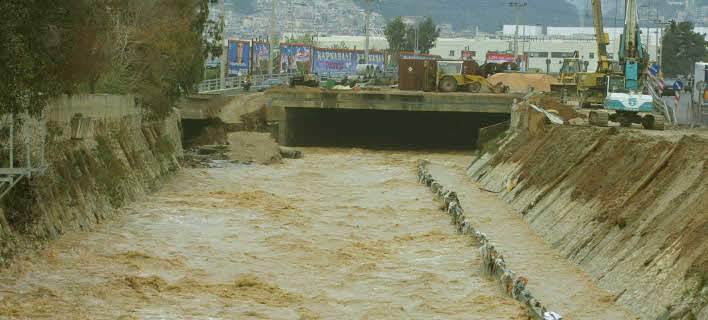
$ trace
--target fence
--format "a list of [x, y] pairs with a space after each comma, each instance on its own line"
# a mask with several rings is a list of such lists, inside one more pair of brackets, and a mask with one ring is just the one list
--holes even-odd
[[[205, 80], [198, 85], [198, 93], [206, 93], [239, 89], [244, 80], [246, 80], [247, 76], [238, 76], [234, 77], [230, 77], [224, 78], [223, 84], [220, 79], [213, 79]], [[291, 76], [291, 74], [274, 74], [272, 75], [255, 75], [250, 77], [251, 84], [251, 88], [257, 90], [264, 88], [268, 86], [267, 81], [275, 78], [283, 83], [288, 83]]]
[[40, 173], [45, 170], [44, 152], [44, 148], [46, 136], [46, 121], [34, 119], [26, 115], [7, 114], [0, 117], [0, 163], [0, 199], [4, 197], [15, 185], [25, 178], [30, 178], [33, 174]]

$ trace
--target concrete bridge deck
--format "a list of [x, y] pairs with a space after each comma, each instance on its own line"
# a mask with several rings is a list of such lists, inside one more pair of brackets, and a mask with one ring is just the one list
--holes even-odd
[[392, 90], [350, 91], [327, 90], [304, 88], [279, 88], [267, 91], [266, 95], [274, 108], [288, 108], [292, 107], [301, 108], [342, 109], [431, 112], [462, 112], [485, 113], [510, 113], [510, 109], [514, 99], [523, 97], [518, 94], [464, 93], [446, 93]]
[[[523, 96], [512, 94], [416, 92], [385, 89], [354, 92], [308, 88], [279, 88], [266, 91], [266, 98], [268, 102], [267, 117], [269, 122], [277, 125], [277, 139], [281, 145], [343, 145], [347, 146], [379, 144], [394, 145], [421, 145], [438, 146], [443, 140], [451, 144], [462, 145], [469, 143], [474, 144], [479, 128], [508, 120], [514, 100]], [[444, 137], [432, 137], [430, 132], [445, 132]], [[444, 128], [443, 130], [431, 130], [435, 127]], [[428, 130], [421, 130], [424, 126]]]

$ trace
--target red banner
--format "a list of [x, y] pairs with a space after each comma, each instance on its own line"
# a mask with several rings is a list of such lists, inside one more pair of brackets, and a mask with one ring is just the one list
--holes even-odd
[[490, 52], [486, 54], [486, 62], [489, 63], [498, 63], [511, 62], [515, 62], [514, 55], [512, 54], [498, 53]]

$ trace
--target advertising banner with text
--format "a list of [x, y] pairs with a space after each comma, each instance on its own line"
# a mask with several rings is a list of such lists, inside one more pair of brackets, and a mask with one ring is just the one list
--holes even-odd
[[324, 75], [327, 74], [347, 72], [345, 73], [355, 74], [358, 61], [358, 52], [354, 50], [340, 49], [335, 49], [317, 48], [314, 50], [313, 65], [313, 72]]

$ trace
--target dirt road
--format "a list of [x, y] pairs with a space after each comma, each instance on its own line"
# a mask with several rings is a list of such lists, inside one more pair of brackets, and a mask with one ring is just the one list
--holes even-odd
[[439, 211], [429, 192], [416, 181], [414, 163], [420, 157], [463, 162], [467, 158], [457, 154], [423, 155], [411, 152], [378, 152], [344, 149], [307, 149], [305, 158], [271, 166], [236, 166], [213, 169], [186, 169], [159, 192], [125, 209], [123, 215], [91, 232], [68, 234], [45, 250], [22, 259], [0, 275], [0, 319], [339, 319], [524, 319], [522, 306], [503, 295], [495, 282], [481, 275], [479, 258], [468, 237], [455, 234], [445, 214]]

